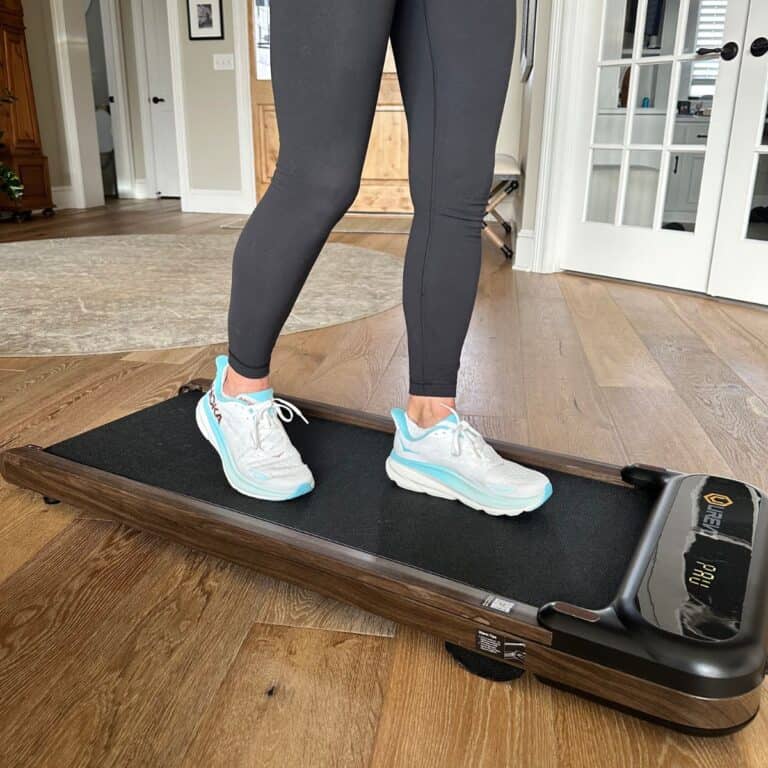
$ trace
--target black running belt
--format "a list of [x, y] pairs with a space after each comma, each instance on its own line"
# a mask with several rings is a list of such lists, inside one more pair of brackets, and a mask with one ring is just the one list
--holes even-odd
[[50, 447], [50, 453], [153, 486], [182, 494], [418, 568], [487, 591], [536, 606], [556, 599], [595, 609], [608, 605], [616, 594], [655, 498], [654, 493], [543, 469], [553, 482], [554, 495], [541, 509], [512, 518], [496, 518], [452, 502], [398, 489], [386, 476], [383, 465], [393, 443], [391, 434], [314, 417], [308, 426], [297, 420], [286, 426], [292, 440], [315, 475], [316, 487], [312, 494], [287, 502], [267, 502], [248, 498], [231, 489], [225, 480], [217, 454], [196, 428], [194, 409], [201, 393], [191, 391]]

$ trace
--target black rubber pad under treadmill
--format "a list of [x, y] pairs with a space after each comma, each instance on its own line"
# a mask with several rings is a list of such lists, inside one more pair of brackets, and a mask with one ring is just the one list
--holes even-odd
[[651, 494], [586, 478], [549, 471], [555, 493], [541, 509], [513, 518], [495, 518], [453, 502], [400, 490], [385, 476], [384, 463], [393, 443], [390, 434], [322, 419], [311, 419], [309, 427], [297, 419], [287, 427], [292, 439], [316, 477], [316, 488], [310, 495], [288, 502], [265, 502], [244, 497], [230, 488], [223, 475], [217, 454], [196, 428], [194, 412], [200, 393], [186, 393], [48, 448], [53, 454], [168, 490], [183, 494], [394, 560], [497, 594], [536, 606], [558, 599], [595, 609], [607, 605], [616, 593], [653, 502]]

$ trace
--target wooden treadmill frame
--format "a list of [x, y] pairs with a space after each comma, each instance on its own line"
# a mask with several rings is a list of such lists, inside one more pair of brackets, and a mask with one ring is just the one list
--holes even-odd
[[[698, 697], [552, 648], [552, 632], [538, 624], [536, 607], [516, 602], [508, 615], [483, 605], [490, 593], [434, 574], [222, 507], [58, 457], [34, 445], [0, 453], [0, 473], [9, 482], [84, 509], [95, 510], [123, 524], [313, 590], [476, 651], [476, 633], [479, 629], [525, 645], [523, 657], [509, 662], [555, 684], [676, 728], [710, 735], [731, 732], [750, 722], [759, 708], [761, 685], [746, 694], [728, 698]], [[489, 441], [503, 457], [549, 469], [623, 485], [619, 467], [500, 441]], [[390, 419], [291, 397], [306, 416], [332, 420], [390, 433], [394, 430]], [[179, 391], [206, 390], [211, 382], [195, 379]]]

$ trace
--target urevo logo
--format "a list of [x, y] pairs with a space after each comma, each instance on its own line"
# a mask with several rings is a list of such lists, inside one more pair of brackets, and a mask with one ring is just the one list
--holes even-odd
[[702, 496], [708, 505], [706, 509], [702, 520], [701, 527], [711, 533], [717, 533], [721, 526], [724, 513], [724, 509], [732, 505], [733, 501], [730, 497], [724, 494], [711, 492]]
[[724, 494], [716, 493], [712, 492], [707, 494], [703, 497], [709, 505], [717, 507], [724, 508], [732, 505], [733, 501], [730, 497]]

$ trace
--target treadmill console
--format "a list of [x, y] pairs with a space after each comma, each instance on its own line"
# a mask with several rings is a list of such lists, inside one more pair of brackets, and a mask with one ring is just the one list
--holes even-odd
[[555, 601], [540, 607], [538, 622], [552, 631], [552, 647], [700, 696], [716, 698], [740, 695], [759, 686], [766, 671], [768, 620], [768, 497], [755, 487], [734, 480], [705, 475], [686, 475], [634, 464], [622, 471], [623, 480], [637, 487], [659, 491], [649, 518], [616, 597], [608, 607], [587, 610]]
[[755, 537], [762, 499], [758, 490], [737, 481], [704, 475], [682, 476], [636, 593], [637, 606], [642, 616], [649, 624], [673, 634], [704, 641], [720, 641], [734, 638], [740, 630]]

